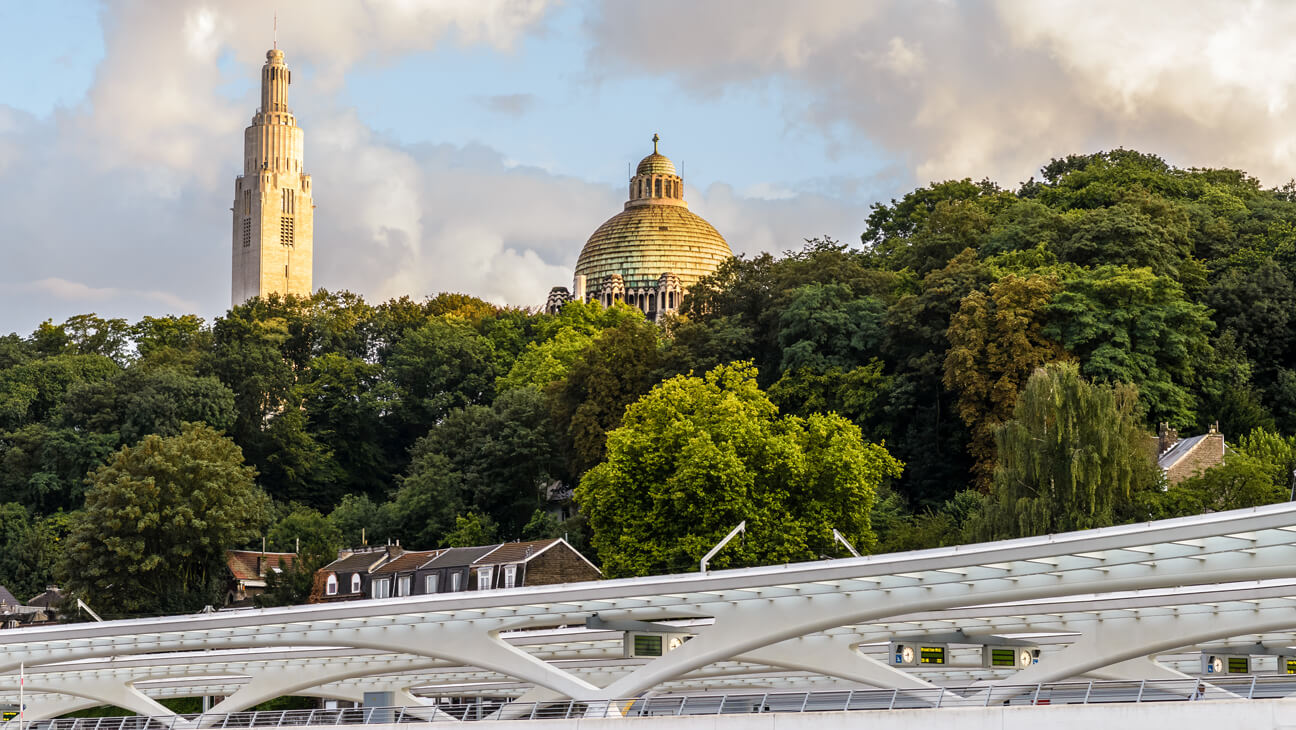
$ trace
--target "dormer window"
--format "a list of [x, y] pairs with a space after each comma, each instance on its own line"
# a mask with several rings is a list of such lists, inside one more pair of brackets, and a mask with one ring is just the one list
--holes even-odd
[[350, 593], [361, 593], [361, 576], [357, 573], [351, 576], [351, 584]]
[[338, 580], [335, 574], [330, 574], [327, 578], [325, 591], [326, 595], [332, 596], [338, 594]]

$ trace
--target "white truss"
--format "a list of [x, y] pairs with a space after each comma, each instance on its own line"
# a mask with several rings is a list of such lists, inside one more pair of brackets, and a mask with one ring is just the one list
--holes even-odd
[[[954, 681], [1034, 683], [1087, 675], [1152, 678], [1179, 674], [1146, 658], [1228, 639], [1285, 646], [1296, 623], [1296, 505], [1277, 506], [1084, 532], [899, 554], [760, 568], [503, 590], [0, 631], [0, 703], [12, 701], [18, 663], [28, 666], [32, 716], [50, 717], [87, 704], [115, 704], [145, 714], [162, 714], [159, 696], [224, 695], [218, 711], [235, 711], [287, 693], [351, 698], [379, 688], [412, 699], [417, 694], [520, 696], [532, 699], [572, 698], [587, 701], [637, 696], [644, 693], [739, 687], [877, 686], [916, 690]], [[695, 639], [655, 660], [623, 659], [619, 633], [582, 628], [595, 612], [605, 621], [686, 621]], [[884, 643], [892, 637], [946, 634], [960, 631], [968, 646], [952, 652], [956, 664], [933, 671], [904, 671], [884, 664]], [[1044, 650], [1040, 663], [1018, 673], [980, 668], [978, 642], [1025, 635]]]

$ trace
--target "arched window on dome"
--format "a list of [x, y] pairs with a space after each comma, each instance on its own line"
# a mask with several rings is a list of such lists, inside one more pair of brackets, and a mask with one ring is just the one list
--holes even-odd
[[655, 181], [655, 190], [654, 197], [662, 197], [662, 181], [659, 177]]

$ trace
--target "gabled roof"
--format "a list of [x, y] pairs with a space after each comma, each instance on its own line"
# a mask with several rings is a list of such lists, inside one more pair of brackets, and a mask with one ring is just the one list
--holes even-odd
[[21, 602], [18, 601], [8, 589], [1, 585], [0, 586], [0, 604], [17, 605], [21, 605]]
[[259, 558], [265, 558], [264, 565], [266, 572], [281, 567], [285, 569], [290, 568], [296, 559], [296, 553], [265, 552], [246, 550], [227, 550], [227, 563], [231, 572], [236, 580], [259, 580], [265, 576], [265, 572], [258, 570]]
[[27, 605], [32, 607], [49, 608], [61, 602], [63, 598], [63, 594], [57, 587], [51, 586], [45, 591], [37, 595], [30, 600]]
[[496, 549], [500, 545], [491, 545], [487, 546], [451, 548], [419, 567], [423, 569], [431, 569], [465, 567], [472, 565], [481, 557]]
[[1163, 470], [1167, 470], [1171, 468], [1179, 461], [1190, 453], [1208, 434], [1204, 434], [1183, 439], [1177, 442], [1158, 457], [1158, 466]]
[[526, 562], [536, 555], [561, 541], [560, 537], [551, 539], [523, 542], [504, 543], [498, 546], [492, 551], [475, 561], [474, 565], [495, 565], [509, 563]]
[[335, 561], [325, 566], [322, 570], [337, 573], [360, 572], [370, 572], [385, 562], [388, 558], [387, 548], [378, 550], [367, 550], [350, 554]]
[[391, 574], [408, 571], [414, 571], [424, 564], [446, 551], [444, 550], [431, 550], [429, 551], [415, 551], [407, 552], [373, 571], [374, 574]]

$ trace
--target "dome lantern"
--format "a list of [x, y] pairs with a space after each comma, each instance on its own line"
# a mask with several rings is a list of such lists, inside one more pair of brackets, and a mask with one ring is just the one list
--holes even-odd
[[659, 135], [653, 134], [653, 152], [641, 160], [636, 170], [636, 174], [630, 179], [629, 200], [626, 204], [627, 209], [633, 206], [659, 204], [688, 206], [683, 200], [682, 179], [678, 174], [672, 161], [658, 151]]

